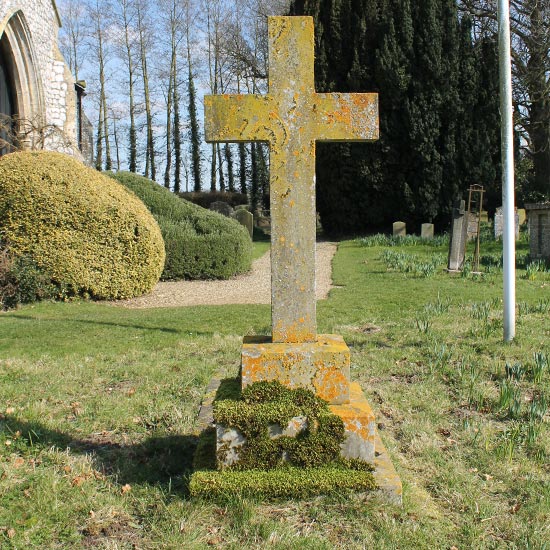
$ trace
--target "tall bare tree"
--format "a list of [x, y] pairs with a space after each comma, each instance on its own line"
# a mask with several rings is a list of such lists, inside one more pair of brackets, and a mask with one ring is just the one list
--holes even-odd
[[152, 104], [148, 68], [148, 58], [150, 47], [150, 40], [153, 35], [148, 17], [147, 9], [148, 3], [144, 0], [137, 0], [136, 6], [137, 12], [137, 23], [139, 40], [140, 58], [141, 63], [144, 98], [146, 117], [146, 135], [147, 133], [146, 149], [145, 177], [151, 177], [151, 179], [156, 180], [155, 150], [153, 120]]
[[62, 9], [63, 17], [63, 31], [60, 36], [60, 47], [63, 54], [69, 65], [71, 71], [77, 81], [79, 80], [79, 73], [83, 59], [86, 55], [86, 30], [83, 22], [85, 19], [85, 8], [81, 2], [77, 0], [63, 0], [59, 7]]
[[127, 83], [129, 107], [128, 150], [128, 169], [132, 172], [137, 172], [137, 130], [136, 126], [137, 106], [135, 91], [136, 81], [138, 77], [137, 59], [138, 55], [137, 51], [138, 45], [136, 28], [137, 12], [136, 5], [134, 0], [116, 0], [116, 8], [117, 22], [120, 29], [117, 39], [118, 50], [123, 63], [127, 72]]
[[179, 89], [180, 85], [179, 62], [178, 53], [185, 36], [184, 30], [185, 26], [186, 6], [177, 0], [164, 0], [162, 5], [166, 14], [165, 24], [168, 30], [170, 67], [168, 73], [168, 86], [166, 96], [166, 161], [164, 177], [164, 185], [169, 189], [171, 177], [173, 152], [175, 157], [174, 178], [174, 191], [179, 192], [181, 185], [181, 166], [182, 162], [181, 141], [181, 126], [179, 110], [180, 104]]
[[109, 17], [112, 15], [110, 10], [111, 6], [109, 0], [89, 0], [87, 6], [87, 16], [90, 22], [90, 32], [89, 37], [94, 60], [97, 64], [99, 87], [99, 94], [98, 98], [99, 106], [99, 113], [96, 146], [96, 158], [95, 165], [98, 170], [102, 169], [103, 163], [103, 145], [105, 148], [105, 162], [104, 166], [106, 170], [112, 170], [112, 163], [109, 132], [109, 110], [107, 104], [106, 79], [106, 65], [108, 57], [108, 47], [107, 32]]
[[191, 28], [193, 16], [193, 5], [191, 0], [186, 0], [185, 5], [186, 12], [185, 23], [185, 30], [186, 48], [188, 72], [188, 102], [189, 124], [189, 132], [191, 163], [191, 171], [193, 183], [193, 191], [200, 192], [202, 188], [201, 175], [201, 146], [196, 101], [196, 94], [194, 70], [194, 63], [192, 55]]
[[[550, 2], [546, 0], [510, 0], [514, 89], [514, 99], [517, 123], [523, 138], [524, 150], [532, 164], [533, 174], [531, 190], [532, 198], [550, 197]], [[481, 34], [496, 33], [497, 18], [496, 0], [460, 0], [462, 8], [474, 18], [477, 32]]]

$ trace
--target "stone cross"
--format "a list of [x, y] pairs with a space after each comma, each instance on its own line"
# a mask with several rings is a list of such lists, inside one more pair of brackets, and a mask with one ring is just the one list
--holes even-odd
[[269, 93], [265, 95], [226, 95], [205, 97], [205, 139], [210, 142], [264, 141], [270, 144], [270, 203], [271, 217], [272, 341], [283, 343], [313, 342], [316, 338], [315, 288], [315, 250], [316, 228], [315, 189], [315, 150], [317, 141], [372, 141], [378, 139], [378, 94], [316, 93], [314, 83], [314, 46], [313, 19], [309, 17], [268, 17], [269, 50]]

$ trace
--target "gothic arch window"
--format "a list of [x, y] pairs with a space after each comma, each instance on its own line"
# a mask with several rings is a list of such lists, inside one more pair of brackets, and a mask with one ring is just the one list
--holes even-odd
[[17, 11], [7, 21], [4, 28], [0, 27], [0, 61], [2, 69], [0, 76], [0, 93], [3, 97], [4, 109], [9, 110], [16, 120], [17, 125], [14, 129], [23, 147], [31, 147], [34, 136], [29, 131], [29, 127], [41, 127], [45, 115], [42, 85], [37, 61], [28, 27], [24, 15], [21, 11]]
[[14, 129], [13, 121], [16, 114], [14, 102], [14, 89], [12, 71], [8, 58], [6, 45], [6, 41], [3, 37], [0, 41], [0, 157], [10, 151], [13, 139]]

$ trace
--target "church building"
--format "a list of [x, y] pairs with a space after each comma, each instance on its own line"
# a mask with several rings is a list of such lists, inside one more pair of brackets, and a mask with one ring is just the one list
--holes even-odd
[[15, 149], [42, 149], [60, 151], [85, 159], [91, 157], [90, 142], [85, 131], [89, 123], [82, 113], [81, 104], [84, 89], [80, 83], [76, 84], [58, 46], [58, 34], [61, 24], [55, 0], [0, 0], [0, 155]]

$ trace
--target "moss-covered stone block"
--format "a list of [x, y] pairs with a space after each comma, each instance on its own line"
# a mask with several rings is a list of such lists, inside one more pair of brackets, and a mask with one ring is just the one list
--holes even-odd
[[290, 467], [267, 471], [258, 470], [236, 471], [224, 471], [204, 470], [195, 472], [191, 478], [189, 488], [191, 496], [204, 498], [210, 500], [220, 500], [236, 495], [247, 497], [266, 499], [289, 498], [295, 499], [312, 497], [323, 494], [341, 494], [347, 491], [362, 492], [369, 492], [377, 488], [371, 471], [366, 469], [357, 469], [342, 465], [331, 465], [322, 467], [305, 469]]
[[[349, 404], [328, 406], [309, 391], [301, 389], [295, 393], [277, 383], [256, 383], [242, 390], [239, 377], [212, 382], [201, 409], [202, 430], [195, 457], [190, 489], [193, 496], [217, 500], [237, 495], [266, 499], [279, 498], [302, 498], [334, 492], [341, 493], [346, 491], [363, 492], [376, 488], [376, 493], [392, 504], [402, 504], [402, 487], [401, 482], [374, 424], [374, 417], [358, 384], [351, 384], [351, 400]], [[302, 466], [298, 467], [283, 460], [275, 460], [275, 468], [262, 469], [262, 461], [278, 455], [277, 439], [292, 435], [297, 440], [307, 435], [307, 417], [291, 418], [287, 425], [287, 434], [280, 426], [296, 410], [279, 406], [270, 413], [270, 417], [279, 421], [278, 429], [268, 424], [256, 421], [253, 414], [241, 416], [235, 402], [245, 403], [249, 406], [260, 402], [267, 403], [290, 397], [294, 393], [293, 404], [301, 401], [314, 414], [332, 412], [333, 427], [339, 426], [337, 440], [339, 449], [331, 446], [333, 456], [340, 455], [330, 463], [313, 466], [309, 455], [317, 456], [324, 451], [322, 445], [318, 448], [319, 441], [306, 441], [310, 445], [302, 445]], [[211, 427], [214, 422], [213, 407], [217, 409], [217, 418], [236, 425], [249, 433], [251, 426], [262, 435], [253, 453], [245, 452], [248, 469], [244, 464], [220, 468], [216, 451], [218, 441], [216, 428]], [[212, 405], [213, 390], [217, 405]], [[237, 444], [237, 454], [242, 450]], [[283, 410], [286, 416], [279, 416]], [[268, 439], [272, 441], [264, 445]]]
[[344, 423], [337, 415], [331, 413], [326, 402], [307, 389], [302, 388], [290, 389], [275, 381], [269, 382], [256, 382], [246, 388], [238, 398], [232, 397], [216, 400], [213, 406], [214, 422], [216, 426], [216, 455], [219, 469], [272, 469], [287, 465], [306, 467], [315, 467], [340, 461], [341, 446], [344, 442]]

